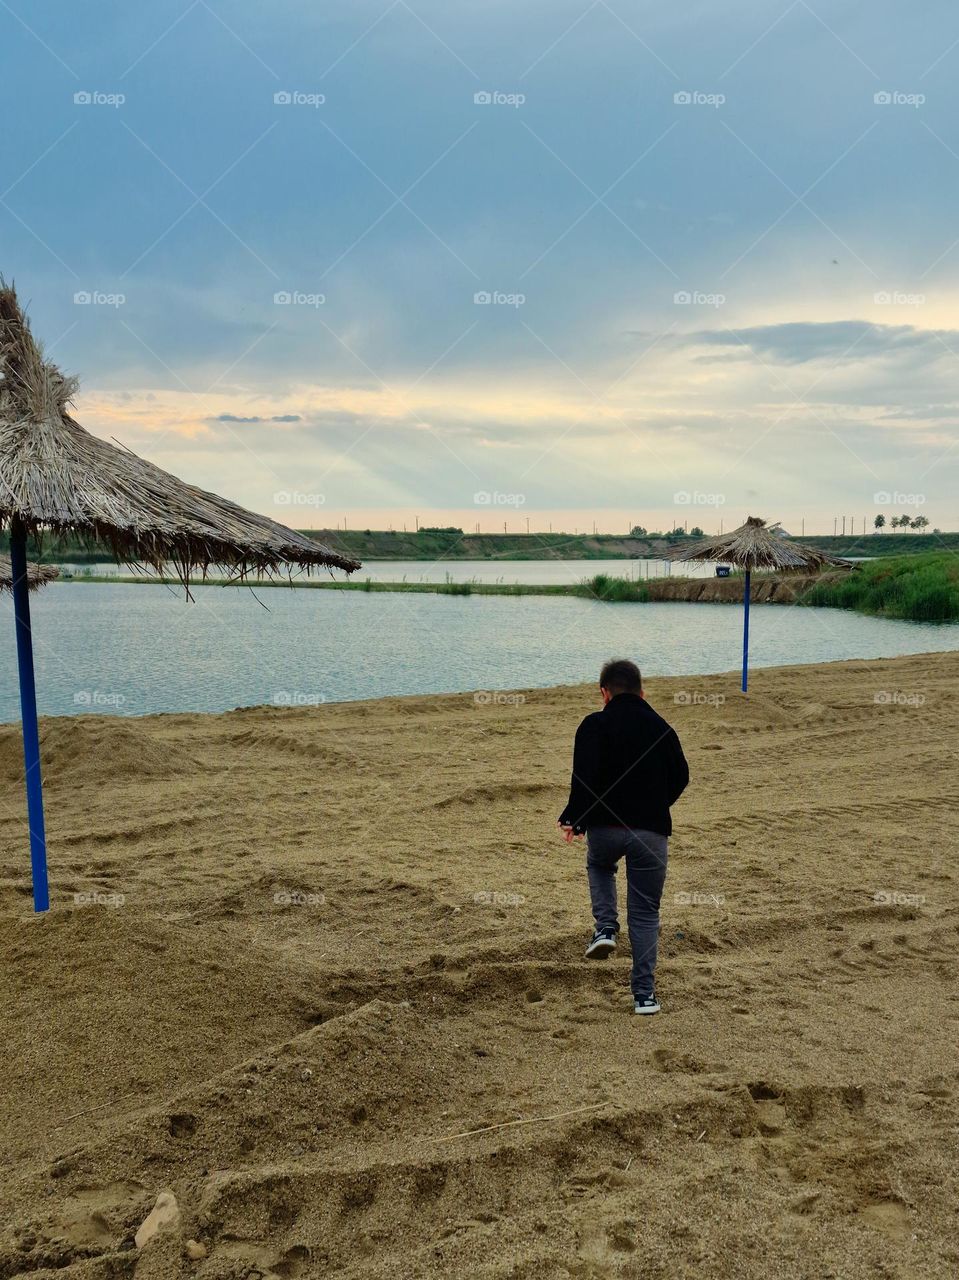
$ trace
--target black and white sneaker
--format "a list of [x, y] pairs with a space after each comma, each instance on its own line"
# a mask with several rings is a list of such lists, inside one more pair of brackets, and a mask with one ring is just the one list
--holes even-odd
[[596, 931], [585, 952], [586, 958], [599, 959], [606, 959], [616, 949], [616, 932], [612, 929], [605, 929]]
[[655, 995], [652, 995], [634, 998], [634, 1014], [639, 1015], [649, 1015], [658, 1013], [661, 1007]]

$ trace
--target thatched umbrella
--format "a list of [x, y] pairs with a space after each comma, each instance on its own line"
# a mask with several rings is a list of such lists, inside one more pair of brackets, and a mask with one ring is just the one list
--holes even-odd
[[[34, 564], [27, 565], [27, 582], [29, 590], [34, 591], [59, 577], [59, 570], [54, 566]], [[12, 563], [8, 557], [0, 555], [0, 593], [9, 590], [12, 594], [14, 584]]]
[[725, 561], [745, 569], [742, 691], [747, 692], [748, 676], [748, 652], [751, 569], [787, 570], [803, 573], [814, 573], [828, 566], [851, 568], [851, 563], [788, 540], [779, 523], [769, 525], [761, 518], [749, 517], [744, 524], [729, 533], [685, 546], [672, 553], [670, 559], [676, 562], [707, 561]]
[[186, 483], [123, 448], [91, 435], [67, 412], [77, 381], [63, 376], [34, 340], [13, 288], [0, 281], [0, 529], [9, 526], [35, 906], [38, 911], [49, 907], [38, 732], [26, 563], [27, 538], [47, 531], [109, 546], [116, 560], [160, 569], [171, 562], [189, 594], [190, 579], [215, 564], [229, 566], [237, 576], [277, 572], [282, 566], [337, 567], [352, 573], [360, 563], [279, 524]]

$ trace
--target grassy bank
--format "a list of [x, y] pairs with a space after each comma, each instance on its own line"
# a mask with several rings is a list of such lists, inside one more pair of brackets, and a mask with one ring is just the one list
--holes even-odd
[[[454, 530], [422, 530], [418, 532], [307, 530], [302, 532], [361, 560], [457, 560], [632, 559], [665, 557], [680, 544], [694, 540], [686, 535], [634, 537], [630, 535], [538, 533], [524, 534], [469, 534]], [[893, 532], [874, 535], [797, 537], [794, 541], [840, 556], [914, 555], [939, 550], [959, 550], [959, 533], [927, 534]]]
[[[418, 593], [466, 597], [474, 595], [499, 596], [561, 596], [617, 602], [646, 602], [655, 597], [648, 588], [655, 588], [655, 582], [643, 583], [599, 575], [588, 581], [565, 584], [542, 584], [462, 582], [375, 582], [368, 578], [347, 580], [296, 578], [293, 584], [297, 590], [318, 590], [375, 593]], [[99, 575], [94, 571], [83, 570], [70, 580], [83, 583], [138, 585], [163, 585], [182, 589], [176, 578], [148, 576], [126, 577]], [[291, 582], [284, 578], [243, 581], [236, 579], [208, 578], [192, 582], [192, 586], [242, 587], [249, 586], [258, 591], [262, 589], [291, 589]]]
[[879, 560], [865, 564], [856, 572], [840, 576], [832, 575], [813, 583], [802, 603], [850, 609], [867, 614], [918, 621], [959, 621], [959, 556], [950, 552], [939, 552], [916, 557], [906, 556]]
[[[368, 530], [305, 530], [301, 532], [361, 561], [409, 560], [433, 563], [469, 560], [582, 560], [664, 558], [684, 542], [695, 540], [685, 535], [634, 537], [630, 535], [541, 533], [521, 534], [467, 534], [455, 529], [425, 529], [415, 533]], [[932, 551], [959, 550], [959, 533], [930, 534], [910, 533], [885, 533], [878, 535], [804, 537], [794, 541], [840, 556], [879, 556], [927, 554]], [[75, 539], [44, 538], [40, 549], [31, 542], [29, 558], [46, 563], [109, 564], [113, 558], [106, 549], [91, 547]], [[0, 531], [0, 553], [8, 549], [8, 533]]]

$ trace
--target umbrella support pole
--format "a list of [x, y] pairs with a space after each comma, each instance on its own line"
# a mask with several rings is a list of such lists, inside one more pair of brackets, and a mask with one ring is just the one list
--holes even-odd
[[22, 722], [34, 904], [36, 913], [49, 909], [49, 897], [36, 696], [26, 551], [26, 530], [15, 520], [11, 529], [10, 543]]
[[747, 692], [748, 680], [748, 654], [749, 632], [750, 596], [750, 572], [747, 568], [745, 573], [744, 590], [744, 620], [742, 674], [742, 692]]

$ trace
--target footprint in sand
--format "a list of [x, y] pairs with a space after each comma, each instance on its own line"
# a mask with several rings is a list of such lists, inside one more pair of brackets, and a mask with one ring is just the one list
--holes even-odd
[[908, 1210], [901, 1202], [893, 1200], [868, 1202], [859, 1208], [859, 1216], [865, 1222], [893, 1239], [902, 1240], [910, 1234], [911, 1223]]

